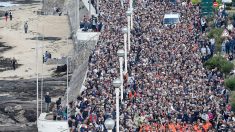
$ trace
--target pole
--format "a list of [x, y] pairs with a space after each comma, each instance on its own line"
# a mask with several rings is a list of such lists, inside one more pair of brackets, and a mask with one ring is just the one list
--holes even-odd
[[133, 8], [130, 10], [132, 10], [131, 19], [131, 24], [130, 28], [133, 29]]
[[116, 96], [116, 132], [119, 132], [119, 88], [115, 88]]
[[130, 0], [129, 6], [131, 7], [129, 8], [132, 8], [133, 2], [133, 0]]
[[91, 0], [89, 0], [89, 19], [91, 16]]
[[125, 57], [125, 72], [123, 73], [127, 73], [127, 41], [126, 43], [127, 39], [127, 35], [128, 34], [124, 33], [124, 43]]
[[123, 101], [123, 57], [119, 57], [120, 67], [120, 72], [121, 86], [121, 101]]
[[120, 0], [121, 2], [122, 9], [124, 6], [124, 2], [123, 1], [125, 0]]
[[[43, 75], [43, 60], [42, 63], [42, 67], [41, 80], [41, 112], [42, 114], [42, 109], [43, 95], [43, 78], [44, 80]], [[43, 55], [44, 50], [43, 47], [44, 49], [43, 43], [42, 41], [42, 51], [41, 49], [42, 53], [42, 57]], [[43, 36], [43, 42], [44, 40], [44, 34]], [[44, 29], [43, 28], [43, 30], [44, 30]]]
[[75, 27], [76, 31], [78, 27], [77, 20], [77, 11], [78, 9], [77, 4], [78, 6], [77, 0], [75, 0]]
[[77, 4], [77, 9], [78, 7], [77, 12], [78, 10], [77, 15], [77, 19], [78, 27], [76, 28], [80, 29], [80, 0], [76, 0], [78, 1]]
[[99, 13], [99, 0], [97, 0], [97, 1], [96, 5], [97, 3], [96, 9], [98, 15]]
[[[68, 107], [69, 107], [68, 103], [69, 105], [68, 100], [68, 96], [69, 88], [69, 84], [68, 71], [68, 60], [69, 56], [67, 54], [67, 121], [68, 119]], [[68, 36], [67, 38], [67, 48], [68, 46]]]
[[128, 16], [128, 51], [130, 51], [130, 16]]
[[37, 93], [37, 122], [38, 120], [39, 115], [38, 117], [39, 114], [38, 111], [39, 109], [39, 105], [38, 107], [39, 104], [38, 95], [39, 97], [38, 93], [39, 95], [38, 91], [39, 93], [38, 87], [39, 89], [39, 81], [38, 83], [39, 79], [38, 68], [38, 36], [37, 34], [36, 48], [36, 77], [37, 75], [36, 79], [37, 77], [36, 84], [37, 89], [36, 87]]

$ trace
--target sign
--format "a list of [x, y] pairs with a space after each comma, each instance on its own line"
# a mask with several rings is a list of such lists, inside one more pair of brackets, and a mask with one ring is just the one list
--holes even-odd
[[218, 7], [219, 3], [218, 5], [218, 2], [214, 2], [213, 5], [214, 7]]
[[201, 0], [201, 5], [200, 3], [201, 11], [200, 9], [201, 13], [201, 16], [208, 16], [213, 15], [214, 11], [213, 6], [213, 0]]
[[229, 37], [229, 33], [228, 30], [224, 29], [224, 31], [222, 33], [221, 37]]

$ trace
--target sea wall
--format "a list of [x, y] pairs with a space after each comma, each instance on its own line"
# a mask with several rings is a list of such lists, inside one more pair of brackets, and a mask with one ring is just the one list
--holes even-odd
[[[79, 32], [78, 28], [80, 24], [80, 21], [83, 19], [84, 15], [88, 15], [88, 10], [85, 6], [82, 0], [67, 0], [65, 3], [65, 9], [63, 9], [67, 11], [68, 18], [70, 23], [71, 33], [71, 37], [73, 40], [74, 44], [74, 48], [73, 55], [71, 61], [70, 61], [73, 73], [69, 83], [69, 94], [68, 92], [69, 97], [69, 101], [71, 101], [75, 100], [80, 93], [80, 91], [86, 77], [86, 75], [88, 67], [88, 59], [97, 42], [97, 41], [94, 40], [94, 37], [90, 40], [83, 41], [79, 40], [79, 36], [76, 36], [76, 33]], [[67, 93], [65, 93], [64, 99], [63, 103], [66, 103]]]

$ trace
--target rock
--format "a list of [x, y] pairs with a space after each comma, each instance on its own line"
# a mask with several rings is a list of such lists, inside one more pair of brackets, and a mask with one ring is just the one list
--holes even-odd
[[10, 113], [14, 112], [14, 111], [13, 107], [9, 106], [6, 106], [4, 110], [6, 113]]
[[16, 114], [14, 118], [15, 120], [22, 124], [24, 124], [28, 122], [26, 118], [24, 116], [25, 111], [23, 110], [22, 110], [17, 113]]
[[18, 111], [23, 110], [23, 109], [21, 105], [17, 105], [14, 107], [14, 111]]
[[15, 124], [15, 121], [13, 120], [8, 116], [1, 113], [0, 114], [0, 124]]

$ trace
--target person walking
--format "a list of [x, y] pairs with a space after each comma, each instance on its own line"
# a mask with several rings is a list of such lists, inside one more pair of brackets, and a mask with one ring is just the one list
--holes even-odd
[[12, 12], [10, 10], [9, 14], [10, 16], [10, 21], [12, 21], [13, 15], [12, 17]]
[[46, 112], [50, 111], [49, 110], [49, 108], [51, 101], [51, 97], [49, 96], [49, 92], [47, 92], [45, 96], [45, 100]]
[[26, 21], [25, 23], [24, 26], [24, 30], [26, 34], [28, 30], [28, 25]]
[[57, 109], [61, 108], [60, 107], [61, 103], [61, 98], [60, 98], [56, 101]]
[[8, 16], [8, 12], [6, 10], [5, 15], [5, 19], [7, 23]]
[[15, 58], [13, 58], [12, 63], [13, 70], [17, 69], [16, 68], [16, 62], [17, 62]]

